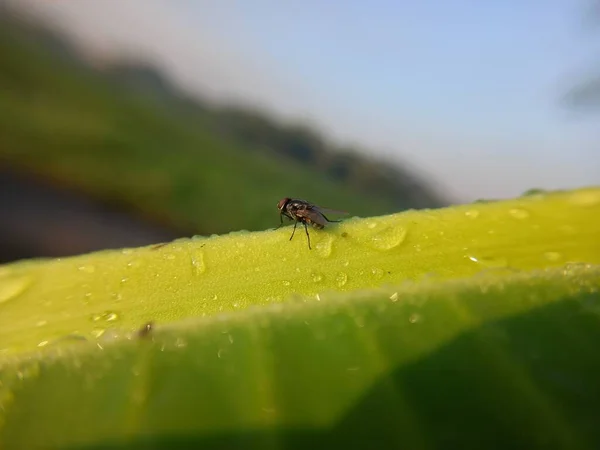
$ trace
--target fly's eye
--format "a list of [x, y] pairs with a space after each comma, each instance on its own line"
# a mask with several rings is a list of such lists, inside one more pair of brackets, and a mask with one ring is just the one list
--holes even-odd
[[288, 201], [289, 200], [288, 198], [284, 198], [279, 201], [277, 205], [277, 208], [281, 210]]

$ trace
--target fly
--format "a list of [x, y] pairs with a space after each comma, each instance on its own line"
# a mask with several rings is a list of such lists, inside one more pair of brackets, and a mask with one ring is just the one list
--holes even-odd
[[311, 248], [310, 237], [308, 230], [308, 225], [312, 225], [315, 229], [323, 229], [328, 222], [341, 222], [338, 220], [331, 220], [326, 217], [324, 212], [328, 212], [336, 214], [346, 214], [345, 212], [319, 207], [303, 200], [287, 198], [283, 198], [278, 202], [277, 206], [280, 212], [280, 224], [278, 228], [282, 226], [284, 216], [295, 222], [293, 231], [289, 240], [291, 241], [294, 236], [296, 229], [298, 223], [303, 223], [307, 237], [309, 250]]

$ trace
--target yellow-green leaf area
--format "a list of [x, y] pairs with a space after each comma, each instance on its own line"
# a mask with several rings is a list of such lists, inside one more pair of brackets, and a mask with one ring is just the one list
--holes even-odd
[[600, 441], [600, 430], [597, 426], [597, 405], [600, 400], [600, 357], [596, 347], [600, 336], [600, 265], [570, 264], [559, 268], [515, 273], [485, 273], [466, 279], [410, 283], [349, 293], [327, 293], [318, 301], [292, 301], [204, 318], [194, 318], [157, 327], [151, 336], [46, 348], [36, 356], [0, 363], [0, 447], [15, 449], [169, 448], [286, 449], [315, 448], [385, 448], [437, 449], [456, 448], [531, 448], [594, 449]]
[[[29, 261], [0, 266], [0, 354], [7, 356], [71, 340], [105, 338], [138, 328], [147, 321], [166, 323], [187, 317], [207, 316], [222, 312], [240, 310], [249, 306], [281, 302], [294, 293], [318, 299], [323, 292], [362, 289], [411, 280], [467, 277], [484, 270], [502, 272], [561, 266], [569, 262], [600, 263], [600, 188], [589, 188], [566, 192], [533, 195], [512, 200], [458, 206], [436, 210], [409, 211], [383, 217], [351, 218], [320, 230], [310, 230], [313, 249], [309, 250], [303, 229], [299, 228], [293, 240], [289, 242], [292, 226], [261, 232], [240, 232], [206, 238], [192, 238], [144, 248], [104, 251], [65, 259]], [[278, 223], [277, 211], [274, 206], [274, 224]]]

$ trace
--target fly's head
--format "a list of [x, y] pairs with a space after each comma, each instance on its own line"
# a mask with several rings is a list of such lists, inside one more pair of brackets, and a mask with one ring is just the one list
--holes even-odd
[[290, 200], [290, 198], [283, 198], [278, 202], [277, 207], [282, 214]]

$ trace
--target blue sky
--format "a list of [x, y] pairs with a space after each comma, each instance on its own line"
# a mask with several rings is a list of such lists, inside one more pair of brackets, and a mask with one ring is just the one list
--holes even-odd
[[594, 60], [594, 36], [581, 27], [586, 2], [569, 0], [442, 1], [424, 0], [409, 2], [386, 0], [357, 1], [195, 0], [153, 0], [112, 3], [110, 12], [102, 0], [81, 0], [77, 2], [53, 2], [51, 15], [62, 20], [63, 25], [96, 45], [113, 48], [130, 47], [151, 56], [189, 88], [261, 104], [289, 117], [307, 117], [321, 127], [327, 135], [368, 146], [373, 152], [408, 164], [440, 181], [441, 186], [460, 200], [512, 196], [532, 187], [561, 188], [600, 184], [600, 135], [597, 117], [578, 117], [560, 108], [560, 96]]

